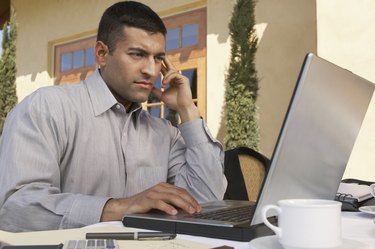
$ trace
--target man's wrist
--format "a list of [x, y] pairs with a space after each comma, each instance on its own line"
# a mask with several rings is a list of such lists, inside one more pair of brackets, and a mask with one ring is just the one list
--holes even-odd
[[116, 221], [121, 220], [122, 217], [118, 214], [120, 213], [118, 210], [119, 206], [118, 204], [118, 200], [112, 198], [107, 201], [103, 208], [102, 214], [100, 220], [101, 222], [110, 221]]
[[178, 110], [178, 113], [181, 119], [181, 121], [182, 123], [198, 119], [202, 119], [201, 118], [199, 111], [197, 107], [193, 102], [191, 106], [186, 108], [182, 108], [181, 110]]

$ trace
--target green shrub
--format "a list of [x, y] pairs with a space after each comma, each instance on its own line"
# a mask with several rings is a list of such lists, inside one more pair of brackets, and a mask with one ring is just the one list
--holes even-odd
[[226, 149], [231, 149], [240, 146], [246, 146], [259, 151], [259, 137], [258, 114], [256, 102], [258, 91], [258, 81], [257, 72], [255, 66], [255, 56], [257, 49], [257, 39], [254, 28], [255, 23], [254, 10], [254, 0], [239, 0], [235, 3], [232, 17], [229, 24], [229, 29], [231, 41], [231, 58], [227, 75], [226, 75], [225, 98], [225, 119], [227, 132], [223, 142]]
[[18, 102], [15, 83], [16, 79], [16, 71], [17, 73], [15, 58], [16, 60], [16, 40], [17, 34], [15, 16], [13, 14], [11, 20], [9, 24], [9, 32], [7, 27], [7, 23], [4, 24], [3, 31], [2, 53], [0, 61], [0, 136], [2, 132], [5, 119], [7, 115], [10, 111]]

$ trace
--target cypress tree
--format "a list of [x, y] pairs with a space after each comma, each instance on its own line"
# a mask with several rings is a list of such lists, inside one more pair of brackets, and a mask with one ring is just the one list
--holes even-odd
[[7, 22], [4, 26], [3, 31], [3, 38], [2, 47], [3, 49], [0, 61], [0, 136], [2, 133], [3, 127], [6, 116], [11, 109], [16, 105], [18, 101], [17, 97], [15, 80], [16, 82], [16, 65], [15, 61], [16, 53], [16, 39], [17, 35], [15, 15], [12, 15], [11, 20], [9, 24], [9, 33], [7, 27]]
[[256, 103], [258, 88], [258, 81], [257, 72], [255, 66], [255, 54], [257, 50], [257, 40], [254, 28], [255, 23], [254, 10], [255, 5], [253, 0], [237, 0], [234, 6], [233, 13], [229, 25], [229, 30], [231, 41], [231, 58], [227, 75], [226, 76], [225, 103], [225, 116], [227, 132], [223, 142], [227, 150], [240, 146], [245, 146], [259, 151], [259, 135], [258, 116]]

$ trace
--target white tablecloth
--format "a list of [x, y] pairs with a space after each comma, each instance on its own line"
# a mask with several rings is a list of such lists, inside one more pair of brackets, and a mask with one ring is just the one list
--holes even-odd
[[[355, 240], [360, 241], [367, 244], [371, 246], [375, 249], [375, 230], [374, 215], [358, 212], [342, 212], [342, 230], [343, 238]], [[242, 242], [216, 239], [204, 237], [186, 235], [182, 235], [178, 234], [176, 238], [183, 239], [198, 242], [206, 244], [212, 245], [212, 247], [217, 247], [225, 245], [233, 247], [237, 249], [249, 249], [249, 242]], [[121, 222], [112, 222], [101, 224], [104, 225], [108, 224], [122, 226]]]
[[374, 215], [360, 212], [342, 212], [342, 233], [344, 238], [356, 240], [363, 242], [375, 248], [375, 225], [374, 221], [375, 217]]

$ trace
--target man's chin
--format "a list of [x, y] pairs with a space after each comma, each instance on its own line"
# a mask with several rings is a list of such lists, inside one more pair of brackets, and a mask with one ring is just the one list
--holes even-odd
[[133, 98], [132, 102], [134, 102], [140, 104], [144, 103], [144, 102], [148, 101], [149, 97], [150, 96], [144, 97], [145, 96], [141, 96], [139, 97]]

